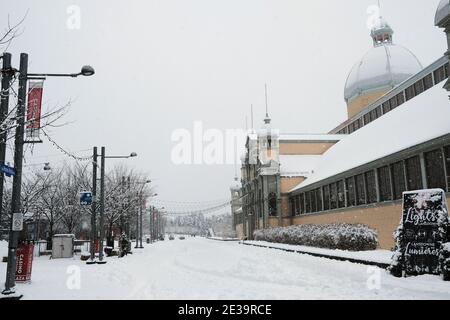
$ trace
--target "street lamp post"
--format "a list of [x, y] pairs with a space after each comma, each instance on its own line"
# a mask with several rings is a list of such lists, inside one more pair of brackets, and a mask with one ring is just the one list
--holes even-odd
[[93, 158], [92, 162], [93, 166], [92, 187], [92, 193], [91, 216], [91, 230], [90, 253], [90, 260], [85, 263], [87, 264], [95, 264], [95, 249], [96, 227], [96, 219], [97, 197], [97, 166], [98, 168], [97, 161], [98, 156], [97, 153], [97, 147], [93, 147]]
[[103, 255], [104, 220], [104, 202], [105, 194], [104, 190], [105, 184], [105, 159], [126, 159], [131, 157], [135, 157], [138, 155], [134, 152], [127, 156], [106, 156], [105, 151], [105, 147], [101, 147], [101, 166], [100, 189], [100, 221], [99, 226], [100, 230], [99, 249], [99, 259], [98, 264], [104, 264], [107, 262], [103, 260], [104, 253]]
[[[0, 109], [0, 123], [3, 123], [6, 119], [8, 114], [9, 104], [9, 93], [10, 83], [12, 78], [11, 65], [11, 54], [5, 52], [2, 56], [2, 62], [3, 64], [1, 72], [2, 72], [1, 86]], [[0, 162], [3, 163], [5, 162], [6, 147], [7, 134], [7, 130], [3, 130], [0, 134]], [[3, 209], [3, 205], [4, 175], [0, 173], [0, 230], [3, 226], [2, 223]], [[2, 235], [2, 231], [0, 231], [0, 235]]]
[[[143, 196], [143, 191], [146, 185], [147, 184], [151, 183], [151, 180], [147, 180], [142, 182], [138, 182], [138, 184], [142, 184], [142, 186], [137, 195], [138, 201], [138, 207], [136, 225], [136, 243], [135, 248], [143, 248], [142, 239], [142, 234], [143, 230], [142, 229], [143, 221], [142, 216]], [[138, 247], [138, 242], [140, 242], [140, 244]]]
[[[139, 238], [140, 246], [137, 248], [144, 248], [143, 245], [143, 214], [142, 210], [143, 204], [143, 200], [142, 195], [145, 184], [151, 183], [151, 180], [147, 180], [144, 185], [144, 186], [141, 190], [139, 198], [139, 204], [140, 202], [139, 209], [140, 220], [139, 233]], [[149, 197], [154, 197], [158, 195], [156, 193], [152, 195]]]
[[[23, 155], [24, 138], [25, 116], [25, 109], [27, 90], [27, 81], [31, 79], [44, 79], [47, 77], [76, 77], [80, 75], [87, 76], [92, 76], [95, 72], [91, 66], [86, 66], [82, 68], [80, 73], [68, 74], [38, 74], [28, 73], [28, 54], [21, 52], [20, 59], [20, 66], [19, 70], [11, 68], [8, 72], [12, 74], [19, 73], [18, 103], [16, 113], [16, 118], [17, 126], [15, 136], [14, 163], [16, 174], [13, 179], [13, 186], [11, 204], [11, 214], [17, 213], [21, 213], [21, 191], [22, 177]], [[10, 223], [10, 229], [8, 245], [8, 257], [5, 287], [1, 294], [6, 295], [15, 294], [16, 251], [18, 244], [19, 235], [21, 231], [15, 231], [12, 217]]]

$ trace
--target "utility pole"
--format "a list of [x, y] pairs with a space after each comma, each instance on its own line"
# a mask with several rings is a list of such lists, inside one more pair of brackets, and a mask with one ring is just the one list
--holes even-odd
[[[15, 140], [14, 163], [16, 174], [13, 179], [13, 183], [11, 207], [11, 214], [17, 213], [21, 213], [21, 195], [22, 175], [23, 153], [24, 137], [25, 107], [27, 91], [28, 61], [28, 54], [24, 53], [21, 53], [20, 58], [19, 80], [18, 99], [18, 104], [16, 113], [17, 125], [15, 136]], [[16, 252], [20, 231], [13, 231], [13, 220], [11, 217], [10, 225], [10, 229], [8, 247], [8, 258], [6, 279], [4, 291], [2, 293], [6, 295], [15, 293], [14, 289], [15, 285], [16, 257]]]
[[92, 187], [92, 194], [91, 217], [91, 232], [90, 251], [91, 255], [90, 257], [90, 261], [87, 261], [87, 264], [95, 264], [95, 250], [96, 228], [96, 217], [97, 195], [97, 160], [98, 156], [97, 151], [97, 147], [93, 147], [93, 158], [92, 162], [93, 164]]
[[[3, 124], [7, 117], [9, 106], [9, 92], [10, 84], [12, 77], [11, 58], [11, 54], [5, 52], [2, 56], [3, 65], [1, 71], [2, 75], [1, 88], [0, 111], [0, 124], [4, 125]], [[0, 163], [4, 164], [6, 152], [6, 148], [7, 130], [2, 129], [2, 131], [0, 134]], [[4, 177], [4, 174], [0, 174], [0, 229], [2, 228], [3, 206]], [[2, 233], [0, 231], [0, 236]]]
[[106, 262], [107, 261], [103, 261], [103, 257], [104, 253], [103, 252], [104, 230], [104, 210], [105, 204], [104, 206], [105, 190], [105, 147], [101, 147], [101, 166], [100, 189], [100, 219], [99, 226], [100, 230], [99, 249], [99, 259], [98, 264], [105, 264]]

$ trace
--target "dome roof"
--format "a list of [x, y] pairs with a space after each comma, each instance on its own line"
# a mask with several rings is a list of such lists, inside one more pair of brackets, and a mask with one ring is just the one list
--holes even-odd
[[443, 26], [443, 23], [446, 22], [446, 21], [450, 15], [450, 0], [441, 0], [441, 1], [438, 6], [435, 17], [435, 25], [438, 26]]
[[422, 65], [413, 53], [407, 49], [401, 46], [392, 43], [393, 30], [381, 16], [374, 25], [371, 31], [371, 35], [374, 47], [366, 53], [362, 59], [354, 65], [348, 76], [345, 87], [344, 96], [347, 102], [363, 94], [385, 89], [391, 89], [418, 72], [422, 69]]
[[419, 61], [411, 51], [401, 46], [390, 44], [384, 44], [371, 49], [357, 64], [356, 62], [347, 79], [344, 95], [346, 102], [358, 96], [367, 92], [379, 90], [386, 88], [392, 88], [404, 81], [421, 70], [422, 66]]

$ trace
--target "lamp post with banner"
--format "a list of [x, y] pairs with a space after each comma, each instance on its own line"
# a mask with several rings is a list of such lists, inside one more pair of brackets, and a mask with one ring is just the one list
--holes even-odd
[[[28, 54], [21, 52], [19, 70], [10, 67], [7, 74], [18, 74], [19, 78], [18, 99], [16, 114], [16, 123], [14, 158], [14, 164], [15, 174], [13, 180], [11, 207], [11, 214], [18, 216], [22, 214], [21, 197], [22, 177], [23, 155], [24, 143], [33, 143], [34, 141], [29, 142], [24, 140], [26, 104], [27, 94], [30, 94], [29, 99], [28, 111], [32, 110], [30, 114], [30, 118], [26, 120], [31, 122], [26, 125], [33, 123], [35, 127], [37, 118], [40, 119], [40, 105], [42, 98], [42, 86], [32, 84], [31, 88], [31, 92], [27, 90], [28, 80], [44, 80], [48, 77], [76, 77], [80, 75], [87, 76], [92, 76], [95, 72], [93, 68], [89, 66], [84, 66], [79, 73], [64, 74], [36, 73], [28, 73]], [[4, 296], [13, 296], [15, 292], [16, 256], [20, 231], [16, 230], [14, 219], [11, 219], [8, 247], [8, 258], [6, 270], [6, 276], [5, 287], [1, 294]], [[30, 126], [30, 132], [35, 132]], [[17, 298], [22, 297], [19, 294]], [[1, 71], [3, 76], [4, 70]], [[39, 110], [39, 117], [37, 112]]]

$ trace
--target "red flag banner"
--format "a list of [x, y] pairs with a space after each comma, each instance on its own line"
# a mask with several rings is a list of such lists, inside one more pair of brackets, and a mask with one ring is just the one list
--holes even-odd
[[23, 245], [19, 245], [16, 251], [16, 273], [15, 278], [16, 282], [26, 282], [31, 280], [32, 267], [33, 259], [33, 252], [34, 248], [33, 244], [29, 245], [21, 244]]
[[28, 95], [27, 116], [26, 134], [27, 138], [39, 138], [39, 131], [41, 123], [40, 124], [41, 116], [41, 112], [43, 89], [43, 80], [38, 82], [30, 82], [29, 87]]

